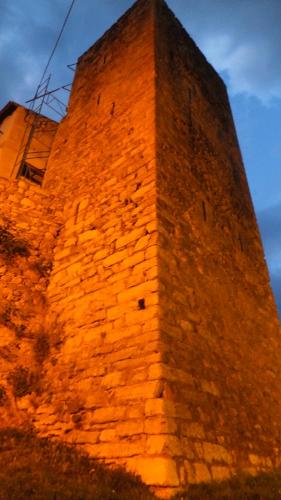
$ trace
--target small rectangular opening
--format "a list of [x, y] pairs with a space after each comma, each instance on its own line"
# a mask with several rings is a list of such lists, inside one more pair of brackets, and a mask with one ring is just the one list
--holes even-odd
[[45, 170], [41, 169], [39, 169], [27, 163], [23, 163], [20, 167], [17, 177], [17, 178], [22, 177], [23, 177], [32, 182], [36, 184], [41, 186], [43, 181]]
[[138, 307], [140, 310], [144, 310], [146, 308], [145, 299], [139, 299], [138, 302]]

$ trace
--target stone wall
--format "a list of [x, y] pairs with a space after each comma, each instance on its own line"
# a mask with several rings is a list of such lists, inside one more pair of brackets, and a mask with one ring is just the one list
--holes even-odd
[[49, 161], [44, 187], [67, 199], [64, 212], [65, 225], [59, 236], [54, 255], [54, 266], [48, 290], [49, 322], [60, 324], [63, 334], [56, 366], [48, 368], [48, 377], [52, 386], [51, 404], [43, 410], [48, 412], [37, 425], [40, 431], [80, 444], [92, 454], [107, 461], [124, 464], [140, 473], [151, 484], [170, 482], [166, 470], [172, 461], [161, 455], [153, 446], [158, 429], [168, 427], [161, 398], [162, 389], [160, 368], [161, 348], [159, 340], [158, 307], [155, 144], [155, 99], [154, 12], [152, 2], [142, 1], [118, 23], [79, 60], [67, 117], [60, 126]]
[[54, 339], [52, 333], [46, 331], [44, 320], [47, 308], [46, 291], [52, 266], [52, 252], [61, 221], [60, 210], [53, 208], [54, 197], [44, 192], [37, 187], [24, 180], [10, 182], [0, 178], [0, 274], [1, 278], [0, 299], [0, 391], [1, 425], [31, 425], [37, 403], [44, 388], [42, 372], [42, 365], [51, 348]]
[[157, 35], [157, 185], [158, 189], [157, 212], [159, 233], [160, 329], [166, 353], [164, 398], [180, 406], [175, 414], [174, 436], [178, 445], [171, 451], [186, 482], [223, 478], [239, 470], [254, 472], [259, 468], [270, 468], [277, 465], [280, 455], [280, 428], [281, 346], [280, 327], [270, 285], [262, 247], [224, 85], [170, 12], [163, 6], [159, 11]]
[[269, 283], [263, 253], [224, 85], [161, 0], [139, 0], [79, 61], [67, 116], [61, 122], [53, 146], [42, 191], [23, 181], [0, 185], [0, 196], [3, 200], [2, 235], [9, 241], [14, 253], [0, 256], [2, 264], [1, 377], [0, 399], [6, 417], [35, 427], [40, 434], [74, 443], [105, 462], [121, 464], [138, 473], [163, 496], [191, 482], [225, 477], [241, 470], [252, 472], [279, 466], [280, 403], [280, 327]]
[[33, 134], [25, 160], [27, 164], [31, 165], [41, 170], [45, 169], [49, 152], [57, 129], [58, 124], [54, 121], [46, 117], [37, 115], [24, 107], [10, 101], [0, 112], [0, 177], [14, 179], [17, 177], [25, 149], [34, 121], [36, 121], [36, 127]]

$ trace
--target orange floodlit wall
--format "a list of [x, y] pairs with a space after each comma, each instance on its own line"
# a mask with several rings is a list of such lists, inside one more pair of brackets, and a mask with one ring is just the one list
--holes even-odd
[[[0, 177], [12, 179], [15, 179], [18, 173], [26, 144], [28, 140], [31, 127], [36, 115], [22, 106], [11, 102], [4, 109], [0, 115]], [[26, 161], [31, 165], [39, 169], [45, 169], [47, 159], [54, 137], [57, 127], [57, 123], [43, 116], [36, 120], [36, 130], [30, 144]]]
[[[31, 424], [42, 435], [77, 444], [94, 456], [109, 463], [120, 464], [137, 473], [161, 495], [166, 496], [191, 482], [225, 478], [239, 471], [254, 473], [280, 466], [281, 378], [281, 347], [279, 322], [224, 84], [162, 0], [139, 0], [102, 38], [79, 59], [67, 116], [60, 124], [52, 148], [42, 190], [23, 180], [3, 185], [2, 193], [9, 188], [9, 204], [4, 204], [2, 228], [9, 232], [10, 250], [2, 250], [5, 307], [0, 317], [2, 338], [6, 339], [0, 350], [2, 356], [0, 398], [4, 422]], [[26, 245], [26, 249], [16, 253], [14, 249]]]

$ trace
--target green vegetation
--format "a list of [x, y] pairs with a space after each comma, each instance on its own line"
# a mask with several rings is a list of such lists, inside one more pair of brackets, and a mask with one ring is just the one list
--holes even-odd
[[203, 483], [195, 485], [191, 485], [186, 493], [177, 494], [174, 500], [276, 500], [281, 499], [281, 470], [269, 473], [262, 473], [255, 477], [243, 475], [237, 476], [225, 481], [215, 481], [211, 483]]
[[0, 324], [4, 325], [14, 331], [15, 334], [18, 339], [24, 337], [26, 329], [25, 325], [22, 322], [18, 323], [20, 322], [15, 323], [14, 320], [17, 319], [18, 321], [20, 314], [19, 316], [19, 311], [14, 308], [11, 304], [6, 304], [1, 313], [0, 314]]
[[[0, 430], [0, 500], [24, 500], [28, 499], [41, 500], [156, 500], [156, 498], [138, 478], [121, 469], [113, 470], [78, 452], [74, 447], [65, 445], [40, 438], [30, 431], [22, 432], [15, 429]], [[270, 473], [263, 473], [256, 477], [241, 476], [220, 482], [204, 483], [197, 485], [190, 485], [186, 493], [177, 494], [172, 500], [281, 500], [281, 470]]]
[[52, 262], [41, 259], [33, 264], [32, 267], [39, 275], [41, 277], [48, 277], [50, 274], [52, 270]]
[[0, 431], [0, 500], [25, 500], [29, 499], [38, 500], [152, 500], [156, 498], [138, 478], [119, 469], [114, 471], [101, 465], [94, 460], [78, 453], [73, 447], [51, 442], [45, 439], [40, 439], [30, 432], [24, 433], [12, 429]]
[[24, 240], [16, 238], [6, 227], [0, 226], [0, 255], [6, 260], [4, 261], [10, 262], [15, 256], [19, 255], [25, 257], [29, 256], [29, 252], [28, 245]]
[[48, 335], [44, 332], [42, 332], [35, 338], [34, 347], [33, 345], [35, 359], [38, 364], [41, 364], [45, 361], [48, 356], [50, 351], [50, 347]]
[[10, 372], [7, 379], [9, 384], [12, 386], [13, 392], [15, 397], [20, 398], [30, 394], [37, 389], [36, 379], [35, 375], [26, 368], [21, 366], [15, 368], [12, 372]]

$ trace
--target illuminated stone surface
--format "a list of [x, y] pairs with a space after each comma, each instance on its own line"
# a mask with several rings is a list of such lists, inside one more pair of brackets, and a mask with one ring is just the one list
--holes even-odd
[[[24, 181], [3, 184], [1, 192], [3, 214], [12, 220], [15, 233], [30, 241], [31, 257], [17, 256], [17, 266], [3, 262], [1, 269], [2, 302], [23, 312], [25, 329], [19, 339], [2, 312], [1, 377], [10, 404], [3, 404], [3, 422], [31, 422], [40, 434], [79, 444], [90, 453], [110, 463], [121, 464], [138, 473], [163, 496], [186, 483], [225, 477], [240, 470], [255, 472], [279, 466], [280, 460], [281, 404], [281, 350], [280, 327], [224, 84], [161, 0], [141, 0], [79, 60], [67, 117], [60, 124], [52, 149], [43, 189], [35, 188]], [[13, 398], [9, 374], [18, 366], [28, 367], [37, 377], [37, 386], [25, 396]], [[31, 275], [30, 262], [43, 257], [54, 264], [50, 276]], [[39, 357], [36, 339], [43, 331], [50, 348]]]
[[[19, 167], [29, 135], [30, 130], [36, 115], [24, 107], [14, 102], [10, 101], [0, 112], [0, 177], [15, 179], [18, 172]], [[37, 126], [36, 131], [30, 143], [29, 154], [27, 160], [28, 163], [40, 170], [45, 168], [47, 156], [47, 152], [50, 150], [58, 124], [54, 121], [42, 115], [37, 120]], [[28, 200], [30, 204], [32, 200]]]

